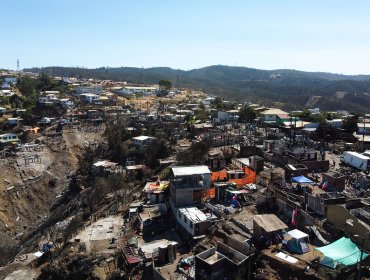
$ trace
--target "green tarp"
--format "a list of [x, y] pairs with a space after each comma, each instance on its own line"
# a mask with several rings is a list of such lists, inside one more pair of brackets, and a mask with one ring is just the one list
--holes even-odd
[[[355, 264], [360, 261], [361, 253], [360, 249], [348, 238], [343, 237], [328, 245], [320, 247], [314, 249], [323, 253], [325, 257], [321, 261], [320, 263], [325, 266], [332, 268], [335, 268], [339, 264], [347, 266]], [[364, 253], [362, 259], [368, 258], [368, 254]]]

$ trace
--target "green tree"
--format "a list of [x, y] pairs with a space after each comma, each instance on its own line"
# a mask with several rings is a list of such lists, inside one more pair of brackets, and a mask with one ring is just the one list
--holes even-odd
[[218, 110], [222, 110], [224, 107], [224, 103], [223, 105], [222, 98], [220, 97], [216, 97], [212, 102], [213, 107]]
[[250, 107], [246, 105], [243, 105], [240, 110], [239, 113], [239, 119], [240, 121], [244, 121], [249, 122], [257, 118], [257, 115], [255, 111]]
[[158, 166], [159, 162], [158, 160], [161, 159], [168, 157], [170, 153], [169, 146], [168, 146], [166, 141], [162, 139], [158, 139], [154, 141], [146, 148], [145, 158], [145, 162], [149, 167], [154, 168]]
[[321, 122], [316, 130], [316, 136], [320, 139], [329, 140], [333, 140], [337, 139], [338, 135], [338, 130], [332, 126], [325, 120]]
[[27, 76], [24, 76], [19, 79], [19, 86], [18, 88], [22, 95], [25, 96], [29, 96], [34, 94], [36, 90], [36, 87], [38, 83], [38, 81]]
[[352, 133], [356, 132], [358, 128], [358, 124], [359, 116], [357, 115], [353, 115], [355, 116], [345, 118], [343, 121], [342, 126], [342, 128], [346, 130], [347, 132]]
[[208, 138], [205, 138], [200, 141], [192, 144], [190, 148], [178, 154], [177, 158], [180, 163], [187, 165], [202, 164], [206, 161], [208, 154], [208, 152], [212, 145], [212, 141]]
[[168, 90], [172, 88], [172, 83], [168, 80], [160, 80], [158, 84], [160, 85], [158, 86], [162, 89], [164, 89]]
[[41, 72], [37, 80], [37, 84], [36, 88], [40, 91], [51, 90], [53, 89], [53, 85], [51, 80], [47, 74], [43, 72]]

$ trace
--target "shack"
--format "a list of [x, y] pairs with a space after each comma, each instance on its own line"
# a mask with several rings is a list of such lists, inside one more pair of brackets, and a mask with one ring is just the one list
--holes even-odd
[[282, 231], [288, 228], [289, 227], [276, 216], [277, 215], [271, 214], [263, 214], [261, 215], [255, 215], [253, 218], [253, 237], [257, 238], [262, 235], [268, 237], [273, 237], [274, 234]]

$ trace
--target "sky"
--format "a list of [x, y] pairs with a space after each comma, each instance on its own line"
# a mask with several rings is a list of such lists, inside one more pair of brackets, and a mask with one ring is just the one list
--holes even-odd
[[185, 70], [220, 64], [225, 65], [250, 67], [260, 69], [291, 69], [349, 74], [370, 74], [370, 1], [366, 0], [349, 1], [345, 0], [253, 0], [105, 0], [14, 0], [1, 2], [2, 41], [0, 45], [0, 68], [16, 69], [16, 60], [20, 60], [20, 68], [55, 66], [74, 66], [92, 68], [105, 66], [114, 67], [150, 67], [165, 66]]

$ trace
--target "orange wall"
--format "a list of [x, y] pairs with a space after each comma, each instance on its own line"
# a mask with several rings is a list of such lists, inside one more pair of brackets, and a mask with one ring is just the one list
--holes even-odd
[[[247, 167], [245, 167], [243, 171], [246, 176], [245, 178], [237, 179], [231, 179], [226, 181], [236, 183], [238, 188], [244, 187], [247, 184], [251, 183], [255, 183], [256, 179], [256, 172], [252, 170]], [[212, 182], [223, 181], [225, 181], [225, 178], [227, 178], [227, 171], [218, 171], [216, 172], [212, 172], [211, 179]]]

